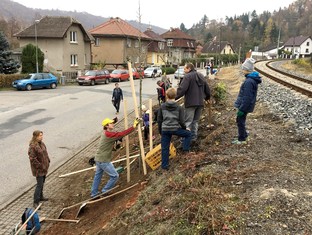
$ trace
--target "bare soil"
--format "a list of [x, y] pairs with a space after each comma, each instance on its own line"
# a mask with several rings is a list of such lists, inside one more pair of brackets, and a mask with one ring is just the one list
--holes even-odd
[[[80, 223], [51, 223], [42, 230], [41, 234], [161, 234], [312, 234], [312, 189], [311, 162], [312, 150], [310, 137], [297, 135], [291, 123], [285, 123], [269, 111], [265, 104], [257, 103], [255, 111], [247, 117], [247, 125], [251, 139], [247, 145], [232, 145], [231, 141], [237, 134], [237, 129], [235, 121], [236, 113], [233, 104], [242, 81], [238, 74], [238, 68], [222, 68], [215, 80], [209, 80], [211, 88], [215, 87], [217, 83], [223, 82], [227, 88], [227, 98], [223, 102], [213, 103], [212, 108], [212, 119], [213, 127], [208, 126], [208, 107], [204, 110], [200, 124], [199, 132], [200, 136], [199, 140], [192, 148], [193, 152], [184, 156], [178, 149], [176, 157], [171, 160], [171, 166], [169, 172], [159, 169], [152, 171], [147, 164], [147, 175], [142, 174], [142, 165], [139, 160], [132, 164], [131, 171], [131, 182], [127, 183], [126, 172], [121, 173], [118, 183], [120, 187], [114, 191], [121, 190], [138, 182], [139, 185], [125, 192], [98, 203], [88, 205], [79, 217]], [[72, 181], [63, 191], [63, 195], [58, 195], [65, 206], [74, 204], [89, 197], [89, 187], [92, 181], [94, 171], [83, 175], [84, 178], [72, 177]], [[62, 218], [74, 219], [79, 207], [75, 207], [63, 213]], [[133, 151], [137, 150], [137, 145], [132, 142]], [[102, 183], [106, 182], [107, 178], [103, 176]], [[179, 141], [174, 138], [175, 147]], [[158, 135], [155, 143], [160, 140]], [[133, 141], [138, 139], [129, 138]], [[122, 149], [119, 154], [123, 155]]]

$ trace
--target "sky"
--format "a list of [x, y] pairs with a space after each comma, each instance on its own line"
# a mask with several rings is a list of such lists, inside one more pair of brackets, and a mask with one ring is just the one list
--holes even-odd
[[80, 0], [11, 0], [30, 8], [49, 9], [55, 9], [68, 11], [87, 12], [93, 15], [105, 17], [119, 17], [124, 20], [134, 20], [139, 21], [139, 14], [141, 17], [141, 22], [147, 24], [158, 26], [165, 29], [172, 27], [177, 28], [182, 22], [188, 30], [192, 25], [197, 23], [206, 15], [209, 20], [224, 20], [227, 16], [232, 17], [256, 10], [257, 14], [267, 11], [271, 12], [283, 8], [296, 1], [294, 0], [214, 0], [216, 1], [208, 0], [179, 1], [173, 0], [92, 0], [91, 3]]

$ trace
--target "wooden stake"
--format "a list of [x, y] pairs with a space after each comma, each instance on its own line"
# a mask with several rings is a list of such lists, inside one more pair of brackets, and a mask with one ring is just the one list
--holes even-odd
[[[130, 182], [130, 164], [129, 151], [130, 153], [129, 148], [129, 136], [127, 135], [125, 139], [126, 139], [126, 160], [127, 176], [127, 182]], [[124, 119], [125, 129], [128, 129], [128, 116], [127, 112], [128, 108], [127, 101], [126, 99], [124, 102]]]
[[[59, 176], [59, 178], [63, 178], [74, 174], [80, 173], [86, 171], [91, 170], [96, 168], [96, 166], [91, 167], [87, 168], [72, 172], [62, 175]], [[123, 158], [119, 159], [111, 162], [114, 163], [120, 162], [126, 160], [126, 158]], [[129, 157], [130, 159], [133, 158], [140, 156], [140, 154], [137, 154]]]
[[[137, 117], [141, 117], [139, 114], [138, 110], [138, 106], [136, 96], [134, 84], [132, 67], [130, 62], [128, 62], [128, 68], [130, 76], [130, 81], [132, 93], [133, 100], [134, 102], [134, 106], [135, 116]], [[144, 158], [145, 160], [145, 155], [143, 141], [142, 137], [141, 124], [139, 124], [137, 128], [138, 128], [139, 141], [140, 145], [141, 157], [143, 168], [143, 172], [145, 176], [147, 173], [146, 164]]]
[[149, 117], [149, 138], [150, 152], [153, 148], [153, 127], [152, 123], [153, 117], [152, 102], [152, 99], [149, 99], [149, 112], [150, 110]]
[[75, 223], [79, 223], [80, 220], [76, 220], [64, 219], [55, 219], [43, 217], [40, 219], [40, 222], [48, 221], [59, 222], [64, 222]]

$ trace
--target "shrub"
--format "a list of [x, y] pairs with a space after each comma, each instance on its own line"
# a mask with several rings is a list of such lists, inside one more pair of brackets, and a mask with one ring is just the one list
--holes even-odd
[[221, 103], [225, 100], [226, 96], [226, 85], [222, 82], [218, 83], [217, 84], [215, 87], [213, 96], [216, 102], [217, 103]]
[[19, 79], [26, 76], [24, 75], [26, 74], [0, 74], [0, 88], [7, 88], [12, 87], [12, 82], [15, 80]]

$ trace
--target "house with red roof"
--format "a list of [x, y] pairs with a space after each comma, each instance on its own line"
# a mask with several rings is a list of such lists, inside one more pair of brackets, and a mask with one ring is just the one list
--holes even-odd
[[129, 60], [132, 62], [133, 66], [139, 66], [139, 64], [146, 64], [146, 58], [148, 51], [148, 45], [150, 41], [150, 37], [145, 34], [118, 17], [112, 18], [106, 22], [88, 31], [95, 38], [95, 42], [92, 46], [92, 63], [104, 63], [106, 68], [110, 68], [126, 67]]
[[177, 28], [170, 28], [170, 30], [160, 35], [160, 36], [166, 40], [166, 42], [168, 49], [168, 59], [167, 63], [172, 64], [177, 66], [181, 64], [183, 59], [191, 59], [195, 57], [196, 49], [196, 40], [191, 36], [185, 33], [179, 29]]

